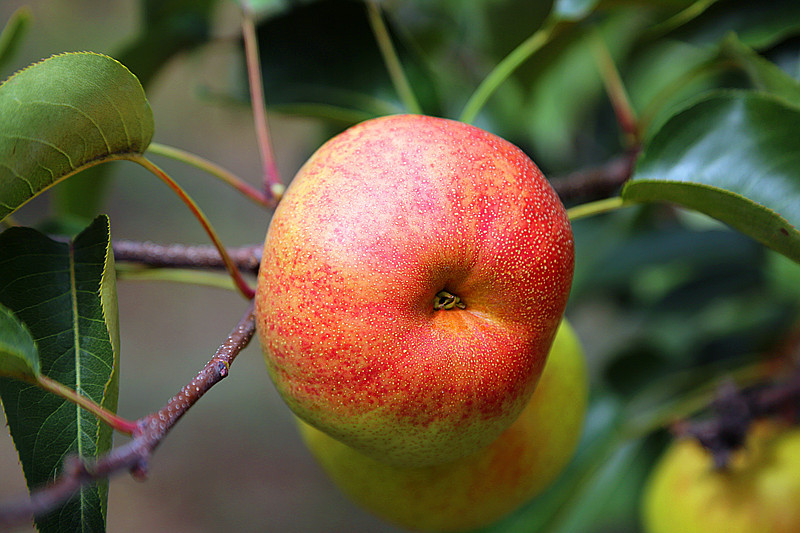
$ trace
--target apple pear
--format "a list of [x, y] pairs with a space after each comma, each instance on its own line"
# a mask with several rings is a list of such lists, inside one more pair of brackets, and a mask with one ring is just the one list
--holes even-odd
[[463, 531], [492, 523], [534, 497], [553, 482], [572, 457], [580, 435], [585, 414], [588, 390], [586, 364], [580, 342], [565, 320], [559, 329], [538, 386], [519, 418], [492, 443], [472, 455], [449, 463], [424, 467], [402, 467], [379, 462], [300, 421], [301, 434], [309, 448], [332, 479], [354, 501], [384, 519], [409, 529], [428, 531]]
[[492, 441], [518, 417], [536, 386], [569, 295], [574, 263], [573, 237], [564, 206], [534, 163], [519, 148], [488, 132], [456, 121], [417, 115], [396, 115], [369, 120], [344, 131], [320, 147], [298, 172], [273, 216], [266, 236], [255, 301], [258, 333], [272, 380], [288, 406], [304, 421], [375, 458], [401, 465], [430, 465], [465, 457]]
[[643, 497], [643, 520], [647, 533], [796, 533], [800, 531], [800, 428], [776, 421], [763, 420], [750, 427], [744, 447], [735, 453], [728, 468], [715, 471], [712, 455], [695, 440], [687, 439], [674, 442], [659, 461], [650, 476]]

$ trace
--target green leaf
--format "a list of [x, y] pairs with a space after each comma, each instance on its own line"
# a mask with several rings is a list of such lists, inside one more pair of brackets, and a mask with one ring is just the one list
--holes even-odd
[[153, 135], [153, 119], [151, 110], [138, 80], [120, 63], [109, 57], [92, 53], [73, 53], [54, 56], [20, 71], [0, 86], [0, 220], [52, 185], [84, 169], [105, 161], [123, 159], [128, 155], [145, 151]]
[[11, 60], [18, 47], [22, 37], [30, 24], [32, 16], [29, 7], [23, 6], [15, 11], [11, 16], [0, 34], [0, 69], [4, 68], [7, 63]]
[[671, 202], [702, 212], [723, 222], [800, 263], [800, 139], [796, 128], [800, 121], [800, 108], [787, 105], [784, 101], [766, 94], [738, 91], [713, 94], [702, 99], [671, 118], [653, 137], [640, 158], [633, 177], [622, 191], [623, 199], [632, 202]]
[[22, 322], [15, 317], [12, 311], [0, 304], [0, 375], [20, 378], [35, 377], [40, 372], [40, 364], [36, 345], [30, 333]]
[[[3, 259], [0, 263], [0, 302], [11, 310], [25, 323], [38, 347], [42, 373], [88, 397], [113, 413], [117, 408], [119, 339], [114, 269], [108, 218], [101, 216], [71, 242], [57, 242], [31, 229], [14, 227], [0, 234], [0, 247], [3, 251]], [[56, 478], [66, 455], [75, 454], [90, 458], [103, 454], [111, 448], [112, 430], [80, 407], [31, 385], [8, 378], [0, 378], [0, 394], [11, 434], [20, 457], [28, 487], [33, 489]], [[37, 520], [40, 531], [103, 531], [105, 526], [108, 485], [103, 482], [84, 488], [61, 508]]]

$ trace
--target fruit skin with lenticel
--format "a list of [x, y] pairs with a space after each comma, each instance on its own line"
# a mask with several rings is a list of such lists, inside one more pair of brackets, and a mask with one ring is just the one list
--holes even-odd
[[586, 363], [581, 345], [568, 323], [564, 320], [560, 327], [537, 388], [519, 418], [493, 442], [469, 456], [445, 464], [422, 467], [399, 467], [373, 459], [300, 421], [301, 434], [309, 448], [332, 479], [351, 499], [385, 520], [410, 529], [426, 531], [464, 531], [491, 524], [537, 495], [553, 482], [572, 457], [583, 426], [588, 394]]
[[464, 458], [489, 445], [514, 422], [531, 399], [568, 299], [574, 264], [573, 237], [565, 209], [535, 164], [519, 148], [486, 131], [455, 121], [417, 115], [397, 115], [370, 120], [350, 128], [324, 144], [301, 168], [274, 214], [266, 238], [256, 297], [257, 328], [270, 375], [285, 402], [302, 421], [370, 457], [391, 465], [418, 467], [436, 465]]

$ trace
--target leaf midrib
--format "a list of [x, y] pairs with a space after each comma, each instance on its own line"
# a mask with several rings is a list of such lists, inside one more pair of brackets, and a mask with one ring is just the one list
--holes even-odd
[[[81, 348], [80, 341], [78, 304], [77, 300], [76, 265], [74, 241], [69, 242], [69, 254], [70, 284], [74, 340], [75, 358], [75, 392], [82, 393], [81, 380], [80, 352]], [[81, 435], [83, 435], [81, 408], [75, 404], [76, 414], [76, 443], [79, 458], [84, 456]], [[81, 517], [81, 523], [85, 523], [83, 499], [82, 495], [83, 491], [82, 488], [79, 493], [81, 502], [79, 506]]]

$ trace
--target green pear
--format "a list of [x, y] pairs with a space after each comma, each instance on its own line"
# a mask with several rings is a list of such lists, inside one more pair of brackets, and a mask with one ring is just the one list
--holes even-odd
[[354, 501], [385, 520], [410, 529], [428, 531], [462, 531], [490, 524], [517, 508], [538, 494], [553, 482], [572, 457], [581, 433], [587, 403], [588, 387], [586, 364], [580, 343], [567, 321], [562, 321], [540, 380], [530, 400], [516, 421], [488, 446], [469, 456], [449, 463], [424, 467], [400, 467], [376, 460], [298, 420], [302, 436], [312, 453], [336, 484]]

